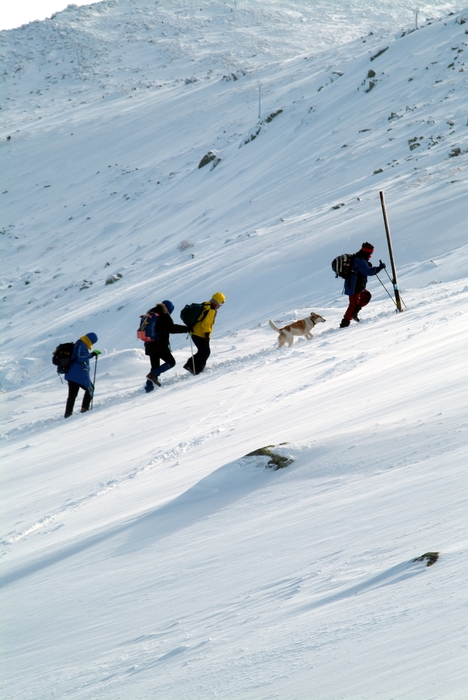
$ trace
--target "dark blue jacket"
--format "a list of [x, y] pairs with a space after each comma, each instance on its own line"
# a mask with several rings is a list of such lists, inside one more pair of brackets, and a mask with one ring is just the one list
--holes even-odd
[[362, 292], [366, 287], [368, 276], [373, 276], [379, 272], [379, 267], [373, 267], [367, 259], [360, 257], [357, 253], [353, 258], [350, 276], [345, 280], [344, 289], [344, 293], [347, 295], [351, 295]]
[[188, 333], [189, 330], [187, 326], [174, 323], [171, 314], [174, 308], [173, 304], [168, 301], [164, 301], [151, 309], [146, 313], [157, 313], [159, 316], [157, 324], [158, 340], [145, 343], [145, 355], [156, 355], [160, 356], [160, 352], [164, 353], [171, 350], [170, 345], [170, 334], [177, 334]]
[[[92, 387], [92, 383], [90, 375], [90, 363], [89, 361], [92, 355], [85, 343], [80, 338], [74, 345], [71, 364], [69, 369], [64, 376], [67, 381], [72, 381], [78, 384], [85, 389]], [[90, 335], [97, 337], [93, 334], [88, 334], [88, 339]]]

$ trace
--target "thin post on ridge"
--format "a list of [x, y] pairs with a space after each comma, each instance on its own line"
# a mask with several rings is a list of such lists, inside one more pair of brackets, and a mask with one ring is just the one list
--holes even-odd
[[392, 270], [392, 281], [395, 297], [396, 306], [398, 311], [402, 312], [403, 310], [399, 292], [396, 269], [394, 259], [393, 250], [387, 214], [385, 200], [383, 191], [379, 191], [384, 221], [387, 239], [389, 253]]

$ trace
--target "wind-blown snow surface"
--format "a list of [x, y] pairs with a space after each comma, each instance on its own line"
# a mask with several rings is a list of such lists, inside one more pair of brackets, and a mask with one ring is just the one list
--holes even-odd
[[[467, 11], [450, 3], [419, 16], [419, 30], [404, 3], [295, 3], [242, 3], [103, 2], [90, 8], [70, 8], [51, 20], [1, 34], [4, 67], [1, 142], [5, 329], [2, 335], [3, 493], [2, 542], [4, 697], [25, 699], [321, 699], [463, 698], [466, 691], [466, 317], [468, 308], [467, 251]], [[163, 388], [146, 396], [142, 387], [149, 364], [135, 335], [139, 314], [165, 297], [176, 304], [175, 319], [184, 303], [205, 299], [219, 289], [228, 297], [217, 318], [207, 370], [195, 379], [180, 369], [191, 349], [185, 336], [173, 336], [177, 368], [163, 376]], [[405, 312], [400, 314], [376, 278], [368, 283], [374, 297], [358, 325], [337, 329], [346, 303], [329, 261], [370, 239], [377, 258], [389, 261], [378, 191], [385, 192]], [[49, 360], [56, 345], [91, 331], [99, 334], [94, 411], [62, 420], [66, 393]], [[326, 318], [309, 340], [278, 351], [268, 317], [279, 323], [306, 316], [312, 309]], [[286, 469], [271, 471], [263, 458], [244, 455], [268, 444], [295, 461]], [[412, 560], [429, 550], [441, 553], [433, 567]], [[221, 159], [216, 166], [197, 167], [210, 149]]]

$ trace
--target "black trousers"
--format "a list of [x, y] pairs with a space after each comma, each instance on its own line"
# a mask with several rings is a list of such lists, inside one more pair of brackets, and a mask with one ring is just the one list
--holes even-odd
[[[159, 347], [156, 352], [149, 352], [147, 353], [149, 357], [151, 365], [151, 373], [156, 376], [158, 376], [172, 368], [177, 364], [169, 348], [163, 348]], [[163, 360], [163, 364], [161, 366], [160, 361]]]
[[81, 387], [85, 392], [82, 401], [81, 412], [85, 412], [89, 410], [90, 405], [92, 398], [92, 393], [89, 389], [82, 386], [72, 381], [68, 381], [68, 395], [64, 417], [66, 418], [72, 415], [76, 398]]
[[188, 359], [186, 365], [189, 366], [191, 371], [193, 367], [193, 360], [195, 365], [195, 374], [202, 372], [211, 353], [210, 344], [210, 339], [201, 337], [193, 334], [191, 337], [197, 349], [192, 362], [192, 358]]

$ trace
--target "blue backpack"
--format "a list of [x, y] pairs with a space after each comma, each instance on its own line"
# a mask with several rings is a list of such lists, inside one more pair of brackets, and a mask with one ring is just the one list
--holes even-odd
[[137, 333], [137, 337], [144, 342], [154, 342], [158, 340], [160, 335], [158, 331], [159, 314], [153, 312], [149, 312], [144, 315], [140, 316], [140, 324]]

